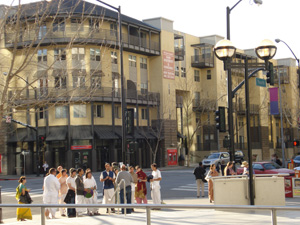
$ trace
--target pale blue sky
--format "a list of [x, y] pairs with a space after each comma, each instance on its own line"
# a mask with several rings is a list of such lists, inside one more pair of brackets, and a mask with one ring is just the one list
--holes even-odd
[[[281, 39], [288, 43], [295, 53], [298, 58], [300, 57], [299, 26], [299, 18], [300, 0], [264, 0], [261, 6], [254, 5], [253, 0], [243, 0], [231, 13], [231, 40], [236, 47], [242, 49], [255, 48], [262, 39], [269, 39], [273, 40], [277, 38]], [[164, 17], [174, 21], [174, 29], [197, 36], [202, 36], [216, 34], [226, 37], [226, 6], [232, 7], [238, 0], [150, 0], [107, 0], [106, 2], [116, 7], [121, 5], [122, 13], [140, 20], [156, 17]], [[287, 47], [282, 43], [276, 44], [278, 49], [275, 58], [294, 58]], [[21, 3], [26, 3], [40, 0], [21, 0]], [[96, 0], [87, 0], [97, 4]]]

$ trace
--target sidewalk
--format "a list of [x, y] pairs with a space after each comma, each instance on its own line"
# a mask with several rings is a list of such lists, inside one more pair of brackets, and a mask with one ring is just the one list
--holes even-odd
[[[238, 225], [243, 224], [255, 224], [260, 225], [271, 224], [271, 214], [267, 211], [245, 210], [230, 212], [232, 211], [210, 210], [202, 210], [190, 209], [186, 210], [182, 209], [165, 209], [158, 211], [151, 211], [151, 224], [156, 225], [160, 224], [165, 225], [179, 225], [202, 224], [207, 224], [230, 225], [234, 224]], [[109, 215], [105, 213], [105, 209], [100, 209], [101, 216], [93, 216], [91, 217], [87, 216], [76, 218], [63, 218], [59, 217], [58, 219], [50, 220], [46, 220], [47, 225], [69, 225], [86, 224], [91, 225], [108, 224], [106, 225], [120, 224], [141, 225], [146, 224], [146, 214], [144, 209], [137, 209], [134, 213], [125, 216], [121, 214], [113, 214]], [[277, 220], [279, 225], [293, 225], [300, 224], [300, 213], [297, 211], [288, 211], [284, 212], [280, 211], [277, 214]], [[191, 199], [165, 200], [165, 203], [170, 204], [194, 204], [209, 205], [207, 198]], [[32, 221], [21, 222], [24, 224], [36, 225], [40, 224], [40, 215], [34, 215]], [[287, 206], [300, 206], [300, 199], [291, 198], [293, 199], [287, 199]], [[8, 219], [3, 222], [6, 224], [21, 224], [15, 220], [17, 219]]]
[[[184, 166], [172, 166], [158, 168], [160, 169], [160, 171], [177, 170], [186, 170], [193, 169], [195, 168], [197, 164], [191, 164], [190, 167]], [[16, 175], [4, 175], [0, 174], [0, 181], [9, 180], [17, 180], [21, 177], [20, 176]], [[37, 177], [36, 174], [26, 174], [26, 178], [29, 179], [38, 179], [44, 176], [41, 173], [39, 177]], [[144, 170], [145, 172], [149, 172], [152, 170], [149, 168], [145, 168]], [[100, 175], [100, 172], [94, 172], [95, 174], [99, 173]]]

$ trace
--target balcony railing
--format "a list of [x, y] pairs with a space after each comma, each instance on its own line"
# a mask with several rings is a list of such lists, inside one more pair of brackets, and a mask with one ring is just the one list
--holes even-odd
[[[246, 112], [246, 105], [244, 104], [235, 104], [233, 105], [234, 111], [235, 111], [239, 114], [245, 114]], [[253, 115], [255, 114], [256, 115], [260, 114], [259, 113], [259, 105], [254, 104], [250, 104], [250, 109], [249, 113]]]
[[204, 55], [196, 55], [192, 56], [191, 60], [192, 62], [192, 67], [198, 68], [202, 69], [200, 68], [213, 68], [214, 66], [214, 58], [212, 54], [206, 54]]
[[[121, 92], [120, 88], [116, 89], [113, 89], [110, 87], [94, 88], [85, 86], [76, 88], [71, 87], [61, 88], [55, 88], [53, 87], [32, 89], [16, 88], [9, 92], [9, 101], [12, 102], [33, 101], [31, 102], [40, 101], [64, 101], [68, 100], [72, 101], [76, 101], [80, 100], [85, 101], [112, 101], [112, 98], [117, 102], [121, 101]], [[130, 90], [125, 90], [127, 100], [136, 101], [140, 102], [142, 104], [158, 104], [160, 100], [160, 94], [155, 92], [150, 92]], [[35, 95], [35, 90], [36, 92], [36, 98]]]
[[[72, 41], [75, 43], [89, 43], [105, 45], [110, 46], [117, 46], [118, 44], [117, 33], [107, 29], [93, 29], [86, 27], [81, 28], [83, 29], [76, 29], [72, 27], [66, 27], [64, 31], [53, 31], [53, 29], [45, 29], [41, 32], [39, 29], [35, 29], [18, 32], [20, 34], [16, 34], [16, 31], [5, 31], [5, 41], [6, 47], [13, 47], [16, 35], [18, 35], [17, 42], [18, 47], [22, 47], [31, 43], [34, 42], [34, 44], [53, 44], [51, 43], [59, 44], [68, 43]], [[125, 50], [132, 51], [139, 51], [147, 53], [151, 55], [160, 55], [160, 48], [159, 43], [151, 40], [144, 39], [131, 35], [126, 34], [122, 34], [123, 42], [123, 46]]]
[[193, 99], [193, 110], [198, 111], [215, 111], [216, 109], [216, 102], [215, 100], [205, 99]]
[[175, 61], [180, 61], [184, 60], [185, 50], [184, 52], [184, 47], [175, 47]]

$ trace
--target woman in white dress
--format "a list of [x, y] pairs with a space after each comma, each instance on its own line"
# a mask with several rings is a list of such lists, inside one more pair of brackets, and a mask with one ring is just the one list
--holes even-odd
[[[94, 179], [92, 179], [92, 175], [91, 171], [87, 171], [85, 175], [84, 188], [90, 190], [84, 194], [85, 196], [85, 203], [88, 204], [97, 204], [97, 185]], [[88, 207], [87, 212], [89, 216], [96, 215], [101, 215], [99, 214], [97, 208], [89, 208]]]

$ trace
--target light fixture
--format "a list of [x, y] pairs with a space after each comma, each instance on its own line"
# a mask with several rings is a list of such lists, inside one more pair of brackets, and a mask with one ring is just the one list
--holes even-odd
[[258, 5], [262, 5], [263, 1], [261, 0], [254, 0], [254, 3]]
[[271, 59], [275, 56], [277, 49], [278, 48], [274, 45], [273, 41], [272, 41], [268, 39], [264, 39], [260, 44], [255, 50], [256, 53], [259, 58], [266, 61]]
[[227, 60], [227, 59], [232, 57], [235, 53], [236, 49], [232, 43], [231, 41], [225, 39], [220, 41], [215, 45], [214, 50], [215, 54], [217, 58], [223, 61]]

